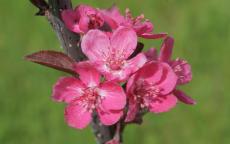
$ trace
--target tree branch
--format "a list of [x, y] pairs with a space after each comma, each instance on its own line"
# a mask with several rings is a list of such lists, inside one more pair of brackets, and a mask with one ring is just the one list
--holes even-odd
[[[35, 6], [39, 8], [39, 12], [35, 15], [41, 15], [46, 16], [51, 25], [53, 29], [56, 33], [63, 48], [66, 54], [68, 55], [77, 61], [87, 60], [85, 56], [82, 52], [80, 46], [80, 35], [78, 35], [68, 30], [65, 26], [61, 19], [60, 14], [62, 10], [67, 9], [72, 9], [72, 5], [71, 0], [48, 0], [48, 5], [45, 0], [30, 0]], [[108, 141], [112, 139], [113, 139], [115, 132], [115, 126], [105, 126], [101, 124], [99, 119], [96, 113], [93, 114], [92, 127], [98, 144], [104, 144]]]

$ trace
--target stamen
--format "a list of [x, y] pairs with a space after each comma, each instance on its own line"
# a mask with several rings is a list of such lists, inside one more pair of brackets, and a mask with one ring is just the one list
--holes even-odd
[[151, 102], [155, 99], [156, 99], [157, 96], [159, 96], [161, 90], [154, 85], [155, 84], [148, 83], [142, 80], [142, 81], [137, 82], [135, 88], [135, 92], [134, 90], [135, 95], [134, 100], [139, 102], [142, 109], [143, 108], [148, 107]]
[[94, 112], [93, 111], [101, 102], [101, 98], [99, 94], [98, 95], [98, 91], [97, 88], [88, 88], [83, 91], [83, 95], [80, 97], [76, 99], [78, 105], [82, 105], [80, 106], [83, 107], [86, 111], [90, 112]]

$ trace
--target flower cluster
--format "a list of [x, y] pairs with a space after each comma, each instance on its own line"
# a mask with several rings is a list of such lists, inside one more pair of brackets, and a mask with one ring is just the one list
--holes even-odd
[[[141, 111], [145, 111], [155, 113], [159, 113], [168, 111], [175, 106], [178, 100], [188, 104], [195, 104], [195, 101], [189, 97], [183, 92], [177, 89], [180, 85], [188, 84], [192, 79], [191, 68], [187, 61], [179, 59], [171, 60], [172, 51], [174, 42], [173, 38], [164, 33], [157, 34], [153, 33], [153, 24], [142, 15], [135, 17], [132, 16], [130, 11], [127, 9], [124, 16], [119, 12], [118, 8], [114, 6], [109, 9], [96, 9], [86, 5], [80, 5], [73, 10], [64, 10], [62, 13], [62, 18], [67, 28], [73, 32], [81, 35], [81, 49], [88, 59], [88, 60], [74, 64], [74, 70], [78, 75], [78, 77], [66, 77], [60, 78], [53, 88], [53, 92], [52, 96], [55, 101], [68, 103], [65, 112], [65, 118], [69, 126], [80, 129], [85, 128], [91, 121], [93, 113], [97, 113], [102, 124], [107, 125], [112, 125], [121, 120], [128, 122], [133, 122]], [[152, 48], [145, 52], [140, 51], [136, 52], [138, 48], [138, 37], [149, 39], [163, 39], [163, 43], [159, 55], [156, 49]]]

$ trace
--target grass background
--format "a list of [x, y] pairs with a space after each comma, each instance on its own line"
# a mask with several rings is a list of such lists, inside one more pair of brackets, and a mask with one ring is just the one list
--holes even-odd
[[[229, 90], [230, 82], [230, 23], [229, 0], [115, 0], [81, 0], [81, 3], [89, 4], [94, 6], [103, 8], [108, 7], [115, 3], [120, 7], [123, 12], [127, 6], [131, 9], [135, 15], [142, 13], [148, 18], [154, 22], [156, 32], [169, 32], [170, 35], [174, 36], [176, 41], [175, 45], [174, 56], [186, 58], [191, 64], [193, 69], [193, 81], [188, 85], [181, 88], [198, 101], [197, 106], [187, 106], [183, 104], [179, 104], [175, 109], [167, 113], [157, 115], [151, 114], [146, 115], [142, 126], [131, 125], [125, 131], [124, 144], [215, 144], [230, 144], [230, 125], [229, 121], [230, 115], [230, 94]], [[24, 61], [22, 57], [26, 54], [45, 49], [62, 50], [55, 35], [46, 20], [42, 17], [34, 17], [33, 15], [37, 10], [26, 0], [1, 0], [0, 3], [0, 144], [80, 144], [88, 144], [95, 143], [90, 127], [81, 131], [70, 128], [64, 123], [63, 116], [64, 104], [55, 103], [50, 100], [51, 89], [58, 77], [64, 75], [63, 73]], [[144, 42], [146, 43], [146, 48], [153, 46], [159, 47], [161, 41], [153, 41], [149, 40]], [[80, 3], [75, 0], [74, 4]]]

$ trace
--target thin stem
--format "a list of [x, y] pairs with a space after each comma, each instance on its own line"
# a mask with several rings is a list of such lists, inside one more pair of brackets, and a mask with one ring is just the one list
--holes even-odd
[[[45, 15], [50, 23], [53, 29], [56, 33], [63, 48], [66, 54], [67, 54], [71, 57], [77, 61], [81, 61], [86, 60], [85, 56], [82, 52], [80, 46], [80, 35], [74, 33], [68, 30], [61, 19], [61, 11], [65, 9], [72, 9], [72, 5], [71, 0], [48, 0], [48, 4], [43, 0], [30, 0], [35, 6], [39, 8], [39, 13], [38, 11], [37, 15]], [[99, 119], [96, 113], [93, 114], [92, 127], [98, 144], [104, 144], [108, 141], [114, 138], [115, 130], [116, 130], [115, 126], [105, 126], [101, 124]]]

